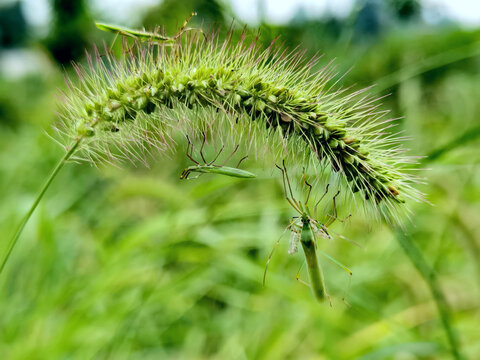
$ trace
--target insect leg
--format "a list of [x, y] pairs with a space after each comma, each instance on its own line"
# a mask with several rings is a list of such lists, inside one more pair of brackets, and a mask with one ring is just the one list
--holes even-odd
[[[133, 56], [133, 51], [135, 47], [136, 44], [138, 44], [138, 38], [134, 35], [127, 32], [121, 31], [116, 33], [119, 34], [123, 35], [122, 42], [122, 53], [126, 55], [127, 54]], [[128, 37], [133, 39], [132, 45], [130, 46], [128, 41]]]
[[220, 150], [213, 160], [206, 165], [210, 165], [208, 166], [212, 165], [215, 162], [224, 149], [224, 145], [223, 144]]
[[203, 149], [206, 142], [206, 132], [203, 132], [203, 139], [201, 147], [200, 152], [201, 157], [204, 163], [204, 164], [208, 164], [207, 163], [203, 154]]
[[190, 169], [188, 169], [186, 173], [186, 175], [184, 179], [186, 180], [195, 179], [199, 177], [201, 175], [196, 176], [192, 178], [189, 177], [190, 173], [191, 175], [192, 170]]
[[308, 203], [312, 189], [313, 188], [311, 184], [310, 185], [306, 179], [305, 178], [304, 182], [308, 187], [309, 188], [306, 200], [305, 202], [305, 206], [308, 207]]
[[246, 156], [242, 157], [239, 161], [236, 166], [238, 168], [241, 162], [249, 157], [248, 156], [247, 154]]
[[349, 292], [351, 286], [352, 278], [353, 277], [349, 277], [348, 279], [348, 283], [347, 288], [346, 288], [342, 297], [342, 300], [348, 308], [350, 308], [352, 307], [350, 303], [346, 300], [347, 293]]
[[300, 209], [301, 207], [298, 202], [294, 198], [292, 189], [291, 184], [289, 180], [288, 173], [285, 164], [285, 160], [282, 161], [285, 177], [287, 181], [288, 187], [291, 197], [292, 201], [294, 201], [297, 205]]
[[[303, 267], [303, 264], [304, 266], [305, 262], [303, 262], [297, 273], [296, 278], [296, 280], [300, 283], [309, 287], [312, 287], [308, 283], [300, 279], [300, 272]], [[332, 307], [332, 303], [330, 295], [326, 294], [328, 298], [330, 307]], [[346, 300], [345, 301], [343, 297], [343, 299], [344, 303], [351, 307]]]
[[336, 220], [340, 221], [342, 223], [346, 222], [352, 215], [350, 213], [349, 215], [342, 219], [341, 219], [337, 217]]
[[197, 176], [189, 178], [186, 178], [189, 180], [196, 179], [203, 175], [203, 173], [199, 173]]
[[177, 32], [171, 39], [171, 40], [175, 40], [181, 36], [184, 32], [191, 31], [195, 30], [201, 32], [204, 36], [206, 39], [206, 36], [202, 30], [198, 28], [188, 28], [186, 27], [189, 22], [193, 16], [196, 16], [197, 14], [196, 12], [192, 12], [187, 18], [184, 22], [182, 26]]
[[266, 276], [268, 268], [269, 263], [275, 251], [278, 246], [283, 235], [287, 230], [290, 226], [286, 228], [282, 234], [277, 240], [275, 243], [273, 248], [267, 259], [264, 271], [262, 283], [262, 286], [265, 286]]
[[222, 164], [221, 166], [224, 166], [230, 159], [235, 153], [238, 149], [239, 148], [239, 144], [237, 144], [234, 150], [225, 160]]
[[184, 179], [188, 179], [188, 174], [191, 172], [187, 169], [186, 169], [180, 174], [180, 178], [181, 180]]
[[330, 260], [345, 271], [351, 276], [353, 275], [353, 272], [347, 267], [339, 261], [329, 255], [325, 252], [321, 250], [318, 250], [321, 254]]
[[190, 139], [188, 135], [186, 135], [188, 143], [187, 145], [186, 156], [193, 162], [197, 165], [201, 165], [193, 158], [193, 152], [194, 146]]
[[113, 46], [114, 46], [117, 39], [120, 33], [118, 32], [116, 32], [115, 36], [112, 42], [112, 43], [109, 48], [109, 52], [112, 52], [113, 50]]
[[333, 198], [333, 214], [326, 215], [330, 218], [326, 221], [325, 225], [326, 227], [330, 226], [333, 222], [337, 220], [343, 223], [351, 217], [351, 214], [350, 214], [346, 217], [344, 219], [340, 219], [337, 217], [336, 198], [339, 194], [340, 192], [339, 190]]
[[336, 219], [337, 218], [337, 214], [336, 201], [337, 196], [340, 194], [340, 190], [339, 189], [335, 195], [334, 194], [333, 201], [333, 215]]
[[[292, 199], [289, 198], [289, 194], [287, 190], [286, 182], [285, 178], [287, 177], [285, 175], [286, 169], [282, 168], [276, 164], [275, 165], [282, 173], [282, 182], [283, 184], [285, 197], [286, 199], [295, 210], [300, 214], [302, 214], [302, 212], [299, 208], [298, 204]], [[293, 199], [293, 196], [290, 185], [288, 182], [289, 186], [290, 193], [292, 197]]]
[[324, 194], [321, 197], [317, 202], [314, 207], [314, 216], [316, 220], [317, 218], [317, 209], [319, 204], [323, 199], [325, 197], [329, 190], [329, 185], [331, 184], [327, 184]]
[[303, 261], [302, 264], [297, 272], [296, 276], [296, 280], [300, 283], [309, 287], [310, 287], [310, 284], [309, 284], [301, 279], [300, 278], [300, 274], [303, 267], [305, 263], [305, 261]]

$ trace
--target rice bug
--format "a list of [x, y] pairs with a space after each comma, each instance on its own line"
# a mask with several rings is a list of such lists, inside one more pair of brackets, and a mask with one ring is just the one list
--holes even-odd
[[177, 32], [174, 36], [170, 37], [160, 34], [158, 30], [150, 31], [140, 30], [136, 30], [120, 26], [96, 22], [95, 24], [97, 28], [103, 31], [110, 32], [116, 34], [116, 36], [121, 35], [129, 37], [136, 39], [140, 41], [148, 41], [160, 43], [172, 42], [178, 39], [184, 32], [191, 31], [198, 31], [202, 32], [202, 30], [197, 28], [188, 28], [186, 27], [191, 18], [197, 14], [194, 11], [184, 22], [181, 28]]
[[[336, 201], [336, 197], [340, 194], [337, 192], [333, 198], [333, 215], [328, 215], [324, 223], [317, 221], [317, 209], [318, 205], [328, 193], [329, 185], [327, 185], [325, 192], [317, 202], [314, 207], [314, 215], [312, 218], [308, 205], [312, 189], [312, 185], [308, 183], [304, 176], [304, 182], [308, 189], [308, 193], [304, 204], [294, 198], [292, 188], [284, 161], [281, 166], [275, 165], [282, 173], [282, 180], [286, 200], [300, 216], [294, 217], [290, 220], [290, 225], [286, 228], [291, 230], [291, 236], [289, 248], [289, 254], [297, 252], [298, 241], [300, 242], [304, 251], [311, 288], [316, 301], [323, 302], [327, 296], [323, 273], [317, 257], [317, 250], [316, 237], [328, 239], [332, 238], [327, 227], [337, 220], [343, 222], [347, 219], [340, 220], [337, 216]], [[340, 262], [324, 252], [318, 249], [320, 253], [339, 266], [352, 276], [352, 271]], [[278, 239], [266, 263], [263, 280], [264, 285], [269, 262], [274, 252], [279, 243], [280, 239]], [[300, 269], [296, 277], [298, 281], [302, 281], [299, 279]], [[347, 241], [346, 237], [339, 236]]]
[[[203, 139], [200, 151], [200, 155], [203, 161], [203, 165], [193, 158], [193, 152], [194, 146], [187, 134], [187, 142], [188, 140], [186, 155], [195, 164], [184, 169], [180, 176], [180, 179], [189, 179], [190, 173], [195, 172], [200, 174], [195, 177], [190, 179], [198, 178], [200, 176], [205, 173], [219, 174], [232, 177], [243, 178], [255, 178], [256, 175], [245, 170], [238, 169], [239, 164], [249, 156], [247, 155], [240, 159], [236, 167], [234, 168], [221, 165], [215, 165], [214, 163], [217, 159], [224, 149], [224, 145], [220, 150], [213, 160], [207, 163], [203, 154], [203, 150], [206, 140], [206, 134], [203, 132]], [[224, 163], [232, 157], [238, 149], [240, 145], [237, 145], [232, 153], [225, 161]]]

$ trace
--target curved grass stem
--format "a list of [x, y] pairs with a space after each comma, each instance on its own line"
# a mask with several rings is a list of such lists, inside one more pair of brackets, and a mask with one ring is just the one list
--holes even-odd
[[455, 330], [451, 323], [451, 310], [441, 289], [435, 272], [427, 263], [418, 247], [414, 243], [411, 238], [400, 229], [396, 229], [395, 232], [396, 238], [399, 244], [402, 248], [407, 256], [426, 282], [432, 295], [437, 307], [442, 324], [448, 340], [452, 357], [457, 360], [465, 359], [461, 354], [459, 341]]
[[10, 240], [6, 252], [3, 256], [0, 266], [0, 274], [2, 273], [5, 266], [14, 248], [28, 221], [37, 207], [44, 195], [47, 190], [58, 173], [64, 165], [70, 158], [76, 150], [82, 139], [78, 139], [70, 148], [60, 160], [55, 167], [41, 189], [36, 198], [34, 202], [31, 206], [27, 213], [22, 220], [17, 229], [14, 235]]
[[464, 146], [469, 142], [476, 140], [480, 135], [480, 126], [469, 129], [459, 136], [454, 138], [444, 145], [431, 151], [422, 161], [424, 163], [432, 162], [451, 151]]

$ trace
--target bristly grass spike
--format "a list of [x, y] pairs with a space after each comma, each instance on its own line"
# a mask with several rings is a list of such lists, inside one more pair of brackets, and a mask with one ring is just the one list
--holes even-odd
[[[206, 134], [204, 131], [202, 144], [199, 152], [203, 163], [203, 165], [193, 158], [193, 154], [194, 146], [188, 135], [186, 136], [188, 141], [186, 155], [195, 164], [184, 169], [180, 176], [180, 179], [194, 179], [206, 173], [216, 174], [240, 178], [254, 178], [257, 176], [249, 171], [243, 170], [238, 168], [241, 162], [249, 156], [247, 155], [240, 159], [235, 168], [223, 166], [235, 153], [239, 149], [239, 145], [237, 145], [232, 153], [227, 158], [222, 165], [215, 165], [214, 163], [218, 158], [224, 149], [223, 145], [212, 161], [207, 162], [203, 153], [203, 151], [206, 141]], [[189, 178], [189, 174], [193, 172], [200, 173], [193, 178]]]
[[[331, 66], [327, 66], [314, 73], [310, 71], [316, 60], [305, 61], [300, 53], [289, 53], [273, 45], [262, 51], [256, 41], [248, 43], [244, 32], [238, 41], [232, 41], [231, 33], [223, 43], [214, 38], [189, 33], [178, 47], [155, 47], [149, 43], [145, 46], [138, 41], [134, 44], [139, 50], [120, 59], [113, 59], [111, 54], [90, 66], [90, 72], [79, 67], [80, 85], [71, 85], [71, 90], [65, 96], [65, 106], [60, 112], [65, 122], [63, 132], [67, 140], [84, 139], [78, 152], [95, 161], [106, 158], [105, 153], [111, 148], [131, 148], [125, 139], [132, 139], [134, 143], [143, 142], [144, 127], [160, 127], [148, 133], [156, 132], [162, 139], [168, 137], [170, 129], [191, 134], [190, 123], [184, 121], [182, 129], [169, 113], [170, 109], [179, 110], [183, 107], [194, 112], [205, 110], [222, 112], [217, 118], [231, 127], [225, 126], [218, 136], [225, 138], [228, 131], [234, 131], [242, 143], [260, 143], [278, 158], [297, 157], [303, 162], [330, 168], [348, 184], [351, 193], [360, 192], [377, 215], [396, 222], [405, 197], [421, 201], [424, 196], [412, 186], [418, 179], [410, 174], [409, 165], [415, 159], [404, 154], [400, 144], [405, 139], [386, 135], [391, 120], [380, 120], [386, 112], [379, 111], [374, 99], [364, 95], [365, 89], [346, 95], [346, 89], [332, 90], [328, 84], [334, 76]], [[112, 123], [118, 130], [113, 137], [104, 133], [112, 128]], [[149, 119], [145, 124], [140, 123], [145, 116]]]
[[404, 198], [423, 201], [425, 196], [413, 186], [420, 181], [411, 171], [417, 159], [405, 155], [403, 147], [404, 138], [388, 134], [390, 120], [383, 121], [384, 111], [379, 111], [377, 99], [364, 95], [367, 89], [349, 93], [347, 89], [339, 89], [329, 85], [336, 75], [329, 65], [312, 72], [317, 59], [306, 59], [301, 52], [289, 52], [273, 43], [266, 49], [261, 49], [258, 39], [248, 42], [246, 31], [241, 34], [239, 41], [232, 41], [233, 31], [222, 42], [216, 37], [192, 32], [186, 26], [188, 19], [178, 34], [157, 39], [162, 43], [172, 43], [176, 38], [178, 46], [155, 46], [151, 33], [105, 25], [100, 29], [135, 38], [132, 51], [124, 51], [118, 58], [109, 50], [104, 57], [96, 50], [93, 57], [87, 57], [88, 67], [73, 65], [78, 77], [77, 81], [67, 80], [67, 89], [63, 94], [59, 112], [61, 122], [56, 129], [66, 152], [34, 201], [26, 216], [7, 245], [8, 250], [0, 261], [1, 272], [25, 225], [60, 168], [72, 158], [96, 162], [134, 161], [145, 160], [151, 150], [166, 151], [174, 147], [173, 134], [192, 134], [199, 113], [216, 112], [211, 124], [217, 128], [215, 136], [223, 142], [233, 134], [234, 142], [247, 146], [254, 144], [278, 159], [286, 156], [324, 168], [330, 168], [349, 188], [351, 194], [358, 192], [363, 195], [363, 203], [377, 218], [381, 217], [393, 223], [401, 223], [400, 212], [405, 211]]

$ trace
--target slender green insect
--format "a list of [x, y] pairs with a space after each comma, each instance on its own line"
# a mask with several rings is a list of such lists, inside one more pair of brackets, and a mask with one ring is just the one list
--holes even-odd
[[181, 28], [179, 30], [174, 36], [170, 37], [161, 34], [156, 30], [152, 32], [143, 30], [136, 30], [120, 26], [96, 22], [97, 28], [103, 31], [114, 33], [118, 36], [119, 34], [124, 36], [131, 37], [138, 40], [143, 41], [148, 41], [164, 43], [165, 42], [172, 42], [178, 39], [184, 32], [196, 30], [201, 32], [201, 29], [195, 28], [188, 28], [186, 27], [191, 18], [197, 14], [194, 11], [185, 21]]
[[[290, 225], [286, 228], [291, 230], [291, 236], [289, 248], [289, 254], [296, 253], [298, 248], [298, 242], [301, 243], [305, 256], [310, 283], [311, 288], [316, 301], [323, 302], [327, 296], [323, 273], [317, 257], [317, 251], [345, 270], [349, 275], [353, 274], [351, 270], [340, 262], [317, 248], [316, 239], [318, 237], [328, 239], [332, 238], [327, 227], [337, 220], [343, 222], [347, 219], [340, 220], [337, 216], [336, 203], [336, 197], [340, 194], [337, 192], [333, 199], [333, 215], [328, 215], [326, 220], [323, 224], [317, 220], [317, 209], [318, 205], [328, 193], [329, 186], [327, 185], [325, 192], [315, 205], [314, 210], [314, 217], [310, 216], [310, 211], [308, 205], [312, 187], [304, 177], [304, 183], [309, 188], [306, 200], [304, 204], [294, 198], [285, 163], [284, 162], [282, 167], [275, 165], [282, 171], [282, 180], [286, 199], [294, 209], [298, 212], [300, 216], [291, 218]], [[279, 243], [280, 239], [278, 239], [267, 261], [264, 273], [263, 282], [264, 284], [268, 265], [275, 250]], [[340, 235], [338, 236], [348, 241], [350, 240]], [[299, 277], [300, 271], [299, 271], [296, 278], [300, 281]]]
[[[203, 132], [203, 142], [200, 151], [200, 155], [203, 161], [203, 165], [193, 158], [193, 154], [194, 146], [187, 135], [187, 142], [188, 140], [186, 155], [195, 164], [186, 168], [180, 175], [180, 179], [193, 179], [197, 178], [203, 174], [206, 173], [218, 174], [232, 177], [243, 178], [255, 178], [256, 175], [245, 170], [238, 169], [239, 164], [249, 156], [247, 155], [240, 159], [235, 168], [223, 166], [224, 165], [215, 165], [214, 163], [218, 158], [224, 149], [224, 145], [220, 150], [213, 160], [207, 163], [203, 153], [203, 149], [206, 142], [206, 134]], [[233, 156], [240, 146], [238, 144], [232, 153], [225, 161], [224, 164]], [[200, 174], [192, 178], [188, 177], [193, 171]]]

